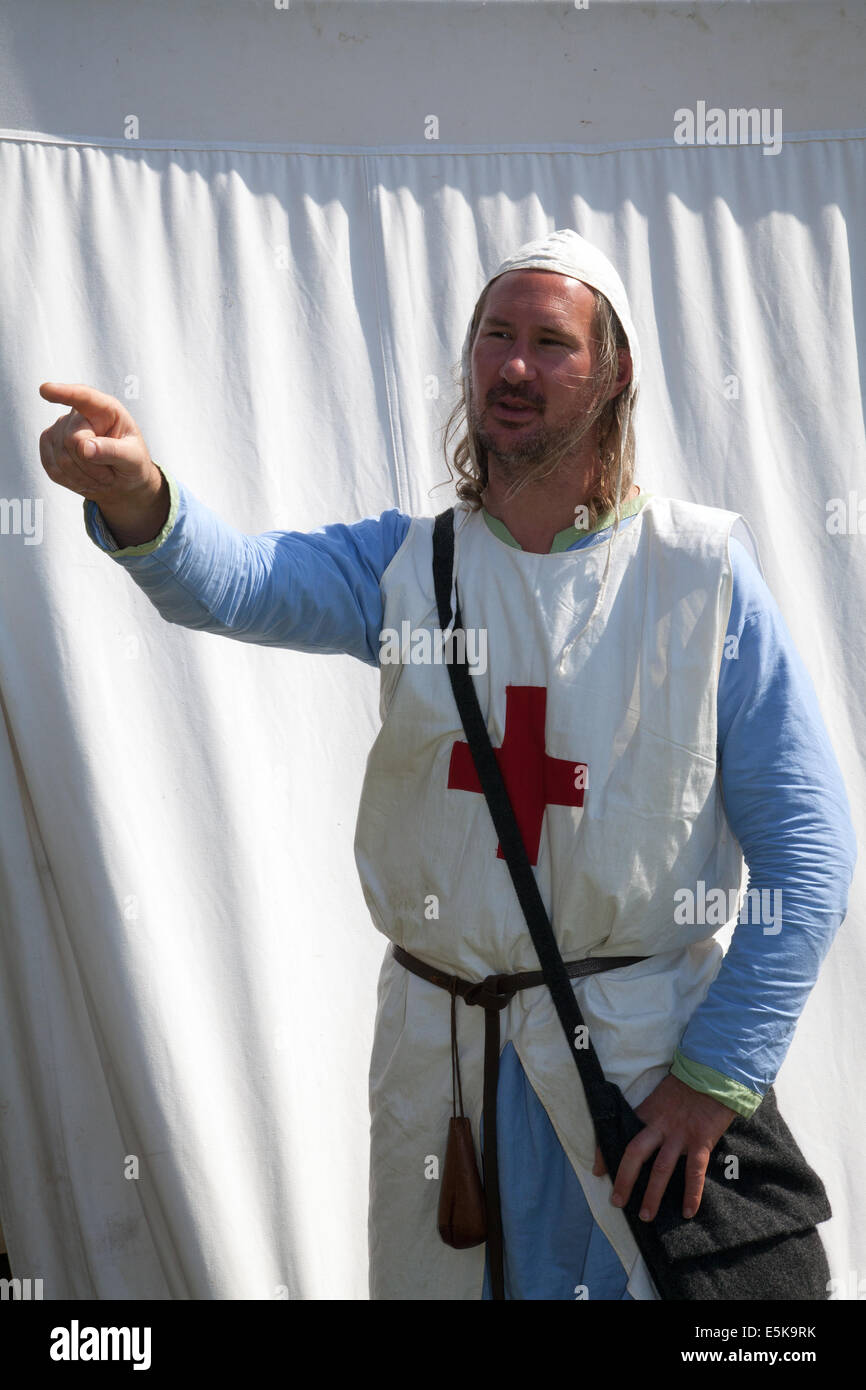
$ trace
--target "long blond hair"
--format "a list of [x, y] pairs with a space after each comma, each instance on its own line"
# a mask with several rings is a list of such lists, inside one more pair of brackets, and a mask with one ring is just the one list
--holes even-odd
[[[634, 420], [638, 388], [629, 384], [609, 401], [603, 399], [616, 381], [619, 367], [617, 349], [628, 348], [628, 340], [619, 318], [606, 296], [593, 287], [589, 287], [595, 301], [590, 336], [598, 343], [595, 398], [604, 403], [586, 419], [585, 430], [597, 422], [599, 469], [587, 506], [589, 529], [617, 504], [617, 480], [621, 464], [619, 495], [622, 500], [633, 484], [636, 454]], [[473, 512], [482, 506], [482, 495], [488, 483], [487, 452], [474, 431], [470, 443], [468, 384], [460, 380], [459, 397], [443, 428], [443, 451], [451, 480], [457, 473], [456, 494]], [[512, 497], [524, 487], [552, 472], [561, 463], [561, 454], [550, 464], [540, 464], [526, 473], [508, 493]], [[471, 325], [470, 345], [474, 344], [491, 284], [487, 285], [478, 300]], [[449, 448], [454, 438], [453, 471]]]

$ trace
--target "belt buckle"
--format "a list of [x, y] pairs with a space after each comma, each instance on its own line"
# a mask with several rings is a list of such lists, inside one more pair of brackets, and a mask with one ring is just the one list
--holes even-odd
[[513, 988], [507, 990], [503, 988], [504, 982], [508, 982], [510, 978], [509, 974], [501, 973], [486, 977], [471, 988], [464, 997], [465, 1002], [474, 1005], [501, 1010], [505, 1008], [515, 992]]

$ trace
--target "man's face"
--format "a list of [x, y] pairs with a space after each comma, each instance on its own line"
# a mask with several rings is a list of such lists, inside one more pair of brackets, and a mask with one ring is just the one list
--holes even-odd
[[[470, 422], [483, 446], [512, 472], [541, 461], [573, 434], [577, 443], [596, 389], [593, 379], [597, 362], [597, 344], [589, 338], [595, 306], [591, 290], [578, 280], [546, 270], [517, 270], [498, 277], [489, 290], [471, 354], [472, 394], [473, 405]], [[621, 390], [629, 380], [629, 354], [620, 352]]]

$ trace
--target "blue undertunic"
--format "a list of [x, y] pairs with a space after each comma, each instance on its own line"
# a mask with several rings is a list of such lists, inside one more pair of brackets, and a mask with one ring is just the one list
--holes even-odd
[[[726, 813], [749, 867], [749, 888], [782, 890], [782, 929], [769, 935], [760, 922], [740, 921], [715, 981], [687, 1026], [678, 1050], [684, 1062], [708, 1068], [760, 1098], [775, 1080], [824, 957], [845, 914], [857, 852], [847, 795], [809, 676], [772, 595], [747, 551], [732, 537], [733, 594], [727, 633], [735, 641], [736, 659], [722, 659], [718, 687], [718, 753]], [[409, 531], [410, 518], [393, 509], [350, 525], [335, 523], [307, 533], [273, 531], [250, 537], [226, 523], [174, 479], [177, 501], [175, 519], [156, 548], [134, 547], [119, 551], [94, 502], [83, 504], [88, 535], [126, 569], [167, 621], [237, 639], [316, 653], [347, 653], [377, 668], [383, 613], [380, 578]], [[626, 1271], [592, 1216], [572, 1168], [510, 1042], [503, 1048], [498, 1093], [498, 1135], [507, 1299], [574, 1300], [584, 1285], [590, 1300], [628, 1300]], [[609, 537], [609, 528], [579, 538], [569, 550], [602, 543]], [[710, 1090], [703, 1071], [695, 1079], [697, 1089]]]

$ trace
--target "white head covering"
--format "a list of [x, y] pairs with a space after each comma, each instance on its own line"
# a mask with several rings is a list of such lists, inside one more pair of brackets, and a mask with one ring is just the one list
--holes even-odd
[[[571, 229], [561, 229], [526, 244], [500, 264], [484, 288], [505, 273], [520, 269], [538, 269], [551, 271], [576, 279], [602, 292], [610, 302], [621, 322], [627, 338], [633, 366], [631, 394], [639, 383], [641, 367], [639, 345], [632, 321], [625, 288], [614, 266], [600, 250]], [[470, 318], [462, 353], [462, 369], [464, 384], [468, 385], [470, 368], [472, 318]]]
[[[558, 229], [541, 238], [525, 244], [501, 263], [484, 288], [509, 271], [531, 269], [552, 271], [578, 280], [604, 294], [617, 314], [625, 332], [632, 362], [632, 377], [622, 395], [627, 408], [622, 431], [623, 447], [640, 379], [641, 363], [639, 346], [624, 286], [614, 266], [602, 252], [572, 229]], [[569, 650], [588, 627], [600, 609], [609, 573], [612, 544], [620, 524], [621, 490], [623, 463], [621, 448], [617, 475], [615, 521], [609, 538], [606, 563], [596, 602], [584, 626], [567, 644], [560, 657], [561, 671]], [[471, 376], [472, 321], [477, 301], [464, 340], [461, 362], [465, 399], [469, 401]], [[474, 465], [478, 467], [470, 432], [468, 438], [469, 449]]]

